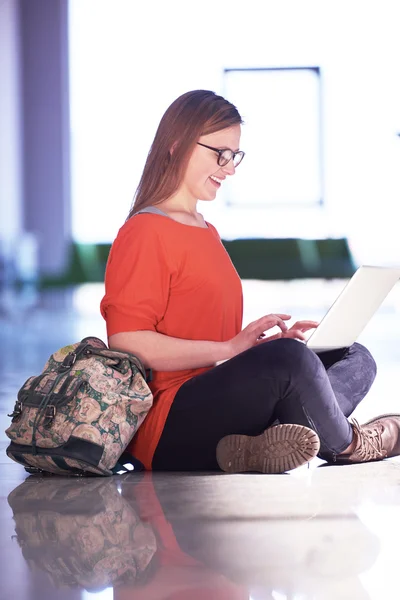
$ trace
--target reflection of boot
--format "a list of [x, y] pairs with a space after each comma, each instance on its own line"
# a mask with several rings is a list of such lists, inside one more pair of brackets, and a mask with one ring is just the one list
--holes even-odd
[[226, 436], [220, 440], [217, 446], [217, 462], [222, 470], [231, 473], [256, 471], [266, 473], [281, 473], [298, 467], [307, 463], [317, 455], [320, 445], [319, 439], [316, 433], [307, 427], [293, 424], [282, 424], [267, 428], [261, 435], [255, 437], [237, 434]]
[[387, 414], [373, 419], [361, 426], [354, 419], [352, 426], [356, 445], [354, 451], [350, 454], [341, 454], [336, 456], [336, 463], [354, 463], [374, 461], [396, 456], [400, 455], [400, 415], [392, 414]]
[[[276, 592], [275, 598], [287, 598], [334, 600], [351, 599], [366, 600], [370, 597], [363, 591], [358, 579], [360, 574], [372, 568], [378, 558], [380, 549], [379, 538], [374, 534], [353, 514], [342, 521], [322, 513], [314, 519], [289, 518], [244, 520], [237, 519], [205, 521], [190, 526], [191, 539], [195, 541], [197, 555], [201, 552], [207, 562], [227, 577], [241, 585], [251, 587], [257, 586]], [[343, 583], [346, 582], [348, 594]], [[386, 598], [383, 593], [379, 598]]]

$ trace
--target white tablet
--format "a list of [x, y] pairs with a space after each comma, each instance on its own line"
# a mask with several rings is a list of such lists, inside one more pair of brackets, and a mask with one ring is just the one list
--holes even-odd
[[355, 342], [360, 334], [396, 283], [400, 278], [400, 267], [390, 267], [360, 266], [326, 314], [318, 326], [313, 332], [306, 343], [308, 347], [316, 352], [331, 350], [350, 346]]

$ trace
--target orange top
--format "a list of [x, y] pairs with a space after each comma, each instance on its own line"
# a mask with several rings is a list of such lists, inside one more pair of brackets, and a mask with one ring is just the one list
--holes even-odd
[[[243, 306], [241, 281], [214, 227], [208, 223], [208, 228], [189, 226], [162, 215], [144, 213], [132, 217], [121, 228], [111, 249], [106, 269], [105, 282], [106, 293], [101, 303], [101, 312], [106, 321], [108, 336], [121, 332], [148, 330], [177, 338], [193, 340], [227, 341], [241, 331]], [[174, 371], [153, 371], [153, 381], [149, 384], [154, 397], [153, 406], [129, 447], [129, 451], [150, 471], [153, 456], [175, 395], [184, 382], [212, 367]]]

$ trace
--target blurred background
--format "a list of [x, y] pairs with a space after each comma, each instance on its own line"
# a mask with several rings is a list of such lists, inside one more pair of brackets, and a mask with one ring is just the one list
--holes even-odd
[[3, 306], [12, 287], [39, 288], [102, 281], [109, 246], [127, 216], [154, 133], [164, 111], [177, 96], [191, 89], [212, 89], [236, 104], [245, 121], [241, 146], [246, 152], [246, 159], [212, 205], [200, 205], [204, 216], [216, 225], [243, 279], [347, 278], [358, 264], [400, 264], [400, 247], [396, 215], [400, 194], [400, 41], [397, 24], [398, 3], [394, 0], [321, 0], [222, 2], [204, 0], [195, 6], [181, 0], [146, 2], [127, 0], [0, 0], [0, 288]]

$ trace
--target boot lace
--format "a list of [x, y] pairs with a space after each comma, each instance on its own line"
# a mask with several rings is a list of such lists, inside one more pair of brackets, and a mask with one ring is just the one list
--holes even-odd
[[352, 419], [352, 425], [354, 432], [357, 437], [357, 446], [352, 456], [363, 462], [365, 461], [378, 460], [386, 457], [386, 453], [383, 448], [383, 442], [381, 432], [375, 428], [363, 428], [356, 419]]

